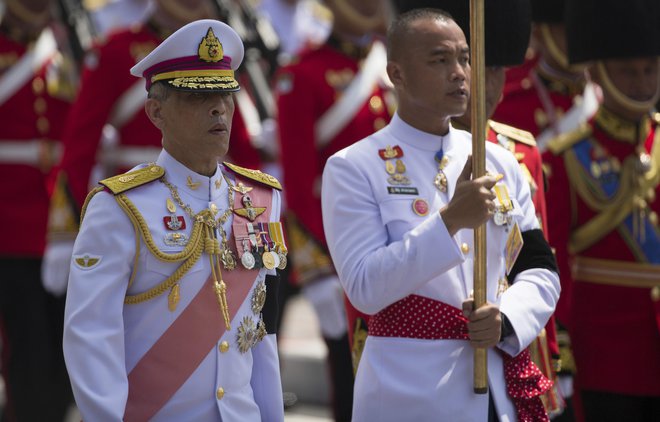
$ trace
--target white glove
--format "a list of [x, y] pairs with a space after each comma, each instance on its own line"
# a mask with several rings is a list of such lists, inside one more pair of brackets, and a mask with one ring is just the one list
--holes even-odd
[[310, 301], [313, 306], [319, 320], [321, 330], [323, 337], [331, 339], [339, 339], [347, 333], [347, 319], [345, 309], [342, 287], [337, 276], [329, 276], [306, 285], [302, 289], [302, 293], [305, 298]]
[[60, 296], [66, 292], [68, 281], [70, 266], [74, 244], [74, 240], [59, 240], [55, 241], [50, 241], [47, 245], [42, 264], [41, 270], [42, 282], [45, 289], [56, 296]]

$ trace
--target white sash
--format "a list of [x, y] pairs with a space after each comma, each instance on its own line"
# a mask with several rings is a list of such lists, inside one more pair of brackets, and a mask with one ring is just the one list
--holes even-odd
[[145, 81], [140, 77], [128, 90], [124, 92], [114, 105], [113, 110], [109, 118], [108, 123], [115, 127], [118, 131], [120, 129], [137, 114], [137, 112], [144, 107], [144, 103], [147, 98], [147, 93], [145, 89]]
[[35, 73], [47, 62], [57, 50], [57, 44], [54, 35], [50, 29], [46, 27], [42, 32], [33, 49], [26, 52], [0, 79], [0, 105], [4, 104], [6, 100], [10, 98], [32, 78]]
[[386, 69], [387, 61], [386, 51], [384, 45], [376, 40], [373, 44], [369, 54], [365, 60], [364, 64], [349, 86], [345, 91], [340, 99], [331, 106], [318, 121], [315, 127], [316, 140], [316, 144], [319, 149], [323, 148], [340, 132], [362, 107], [373, 92], [375, 86], [378, 80]]
[[[90, 178], [90, 186], [94, 186], [97, 181], [111, 176], [116, 173], [118, 167], [133, 167], [137, 160], [141, 160], [145, 158], [145, 154], [127, 150], [119, 152], [119, 130], [141, 110], [147, 97], [144, 80], [140, 78], [121, 95], [116, 102], [104, 127], [101, 135], [100, 146], [97, 157], [97, 164], [93, 169]], [[142, 161], [137, 161], [137, 163], [146, 162], [155, 160], [150, 152], [146, 155], [152, 158]], [[130, 156], [135, 153], [135, 157]]]
[[235, 95], [238, 110], [245, 123], [247, 131], [251, 138], [259, 136], [262, 132], [262, 125], [258, 111], [254, 103], [247, 92], [244, 90], [239, 90]]
[[601, 88], [592, 82], [588, 82], [585, 86], [581, 99], [576, 101], [569, 111], [564, 114], [555, 125], [551, 125], [536, 137], [537, 147], [542, 154], [547, 148], [548, 142], [561, 134], [577, 129], [579, 125], [590, 119], [598, 110], [602, 95], [599, 91]]

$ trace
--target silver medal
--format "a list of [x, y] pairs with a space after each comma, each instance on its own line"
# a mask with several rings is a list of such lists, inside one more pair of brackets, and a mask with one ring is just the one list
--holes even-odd
[[249, 270], [253, 269], [255, 265], [255, 259], [251, 252], [247, 251], [246, 251], [242, 254], [241, 258], [241, 262], [244, 267], [245, 268]]
[[286, 268], [287, 264], [287, 258], [285, 254], [280, 252], [279, 255], [279, 264], [277, 267], [278, 269], [283, 270]]
[[496, 211], [493, 218], [496, 225], [501, 226], [506, 224], [507, 223], [507, 219], [505, 214], [498, 210], [499, 211]]

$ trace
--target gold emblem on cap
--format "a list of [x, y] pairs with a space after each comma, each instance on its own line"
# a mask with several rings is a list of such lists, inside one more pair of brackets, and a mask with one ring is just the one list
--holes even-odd
[[198, 50], [198, 55], [201, 60], [208, 62], [217, 62], [223, 59], [224, 54], [222, 45], [218, 39], [215, 35], [211, 27], [209, 27], [206, 35], [200, 43]]

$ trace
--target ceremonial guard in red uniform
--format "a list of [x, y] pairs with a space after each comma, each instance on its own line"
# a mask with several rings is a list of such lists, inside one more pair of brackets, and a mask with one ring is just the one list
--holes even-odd
[[6, 204], [0, 212], [4, 240], [0, 246], [0, 326], [2, 330], [2, 370], [8, 400], [3, 412], [2, 421], [61, 421], [70, 402], [70, 389], [61, 353], [61, 339], [63, 304], [46, 293], [41, 283], [40, 268], [45, 247], [49, 202], [47, 185], [52, 166], [59, 157], [62, 127], [75, 92], [76, 81], [75, 66], [70, 55], [63, 27], [51, 16], [51, 2], [47, 0], [10, 0], [5, 3], [4, 15], [0, 24], [0, 193]]
[[659, 94], [658, 56], [660, 52], [660, 3], [650, 0], [597, 2], [577, 0], [567, 3], [567, 28], [569, 57], [572, 63], [592, 62], [592, 77], [603, 89], [603, 103], [593, 118], [577, 130], [561, 135], [550, 142], [548, 158], [549, 174], [548, 207], [550, 243], [555, 247], [561, 273], [563, 307], [567, 313], [576, 367], [576, 389], [583, 404], [585, 419], [589, 421], [612, 421], [617, 420], [656, 421], [660, 412], [660, 236], [657, 214], [660, 210], [660, 133], [657, 114], [651, 114]]
[[507, 79], [504, 90], [505, 101], [496, 109], [493, 119], [530, 132], [537, 138], [547, 127], [556, 127], [563, 114], [572, 107], [576, 95], [582, 94], [584, 87], [583, 67], [570, 66], [566, 57], [565, 34], [563, 15], [565, 0], [532, 0], [532, 16], [533, 24], [532, 41], [526, 62], [519, 67], [510, 69], [507, 73]]
[[386, 57], [384, 45], [379, 41], [372, 41], [374, 32], [384, 33], [385, 21], [383, 16], [385, 4], [379, 0], [362, 1], [352, 0], [332, 0], [325, 3], [334, 13], [333, 31], [327, 42], [319, 47], [302, 53], [298, 61], [280, 71], [276, 81], [278, 100], [279, 137], [281, 145], [282, 162], [287, 205], [289, 245], [292, 253], [293, 277], [302, 288], [303, 295], [311, 301], [319, 317], [322, 334], [328, 347], [332, 382], [335, 420], [350, 421], [352, 400], [353, 380], [342, 291], [327, 250], [323, 229], [321, 207], [321, 176], [327, 158], [337, 151], [384, 127], [390, 119], [391, 99], [387, 98], [385, 76]]
[[[91, 185], [101, 179], [130, 169], [140, 163], [156, 160], [161, 147], [161, 134], [149, 121], [143, 110], [146, 94], [143, 81], [137, 80], [130, 75], [129, 69], [156, 47], [167, 36], [187, 22], [212, 15], [209, 0], [196, 0], [189, 4], [180, 0], [157, 0], [154, 4], [155, 9], [146, 22], [116, 31], [100, 42], [87, 54], [81, 80], [81, 87], [68, 119], [63, 136], [64, 150], [53, 200], [53, 208], [57, 210], [51, 219], [50, 234], [51, 240], [46, 253], [44, 277], [51, 290], [61, 294], [65, 289], [71, 250], [77, 230], [79, 212]], [[235, 124], [232, 133], [232, 157], [250, 156], [245, 160], [236, 160], [240, 164], [258, 167], [258, 156], [249, 146], [249, 137], [240, 113], [236, 113]], [[98, 172], [92, 172], [95, 165]]]

